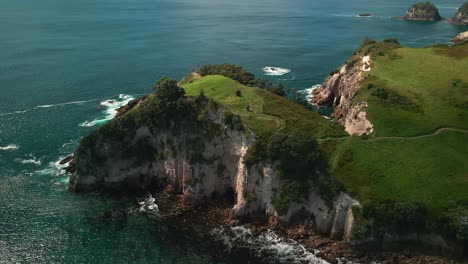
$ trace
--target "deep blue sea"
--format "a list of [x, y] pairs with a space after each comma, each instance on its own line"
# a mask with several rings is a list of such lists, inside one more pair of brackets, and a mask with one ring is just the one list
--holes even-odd
[[[468, 29], [451, 25], [444, 21], [423, 23], [389, 19], [390, 16], [402, 15], [411, 3], [405, 0], [332, 0], [324, 1], [302, 0], [281, 1], [239, 0], [234, 1], [220, 0], [33, 0], [0, 0], [0, 263], [232, 263], [231, 257], [215, 257], [198, 242], [188, 239], [189, 234], [181, 234], [141, 212], [128, 217], [98, 221], [96, 215], [138, 205], [133, 199], [114, 199], [94, 194], [75, 194], [67, 191], [67, 176], [60, 171], [57, 161], [73, 152], [80, 138], [113, 117], [115, 108], [132, 98], [149, 92], [153, 83], [163, 75], [178, 79], [205, 63], [238, 63], [255, 74], [297, 89], [306, 89], [323, 81], [330, 71], [338, 66], [354, 51], [365, 36], [377, 39], [396, 37], [402, 44], [419, 47], [435, 43], [446, 43], [457, 34]], [[436, 0], [443, 17], [450, 17], [464, 1], [460, 0]], [[264, 66], [275, 66], [291, 70], [283, 75], [265, 75]], [[372, 13], [373, 17], [363, 18], [355, 16], [361, 13]]]

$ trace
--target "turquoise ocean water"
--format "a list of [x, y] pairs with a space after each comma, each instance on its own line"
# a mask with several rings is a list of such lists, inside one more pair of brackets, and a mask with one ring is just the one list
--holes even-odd
[[[80, 138], [112, 117], [116, 108], [132, 98], [147, 93], [158, 78], [165, 75], [178, 79], [199, 66], [208, 63], [233, 63], [241, 65], [257, 75], [303, 90], [322, 82], [331, 70], [337, 67], [354, 51], [365, 36], [377, 39], [396, 37], [402, 44], [419, 47], [435, 43], [446, 43], [457, 34], [468, 29], [451, 25], [446, 22], [412, 23], [388, 18], [405, 13], [411, 2], [400, 0], [335, 0], [325, 1], [295, 0], [291, 1], [225, 0], [76, 0], [18, 0], [12, 1], [0, 0], [0, 263], [233, 263], [232, 257], [215, 257], [198, 241], [193, 241], [185, 234], [173, 230], [139, 212], [128, 217], [99, 221], [95, 217], [103, 213], [137, 205], [133, 199], [112, 199], [94, 194], [75, 194], [67, 192], [67, 176], [61, 173], [57, 161], [73, 152]], [[435, 2], [444, 17], [451, 17], [463, 0], [440, 0]], [[265, 75], [264, 66], [275, 66], [291, 70], [283, 75]], [[371, 18], [358, 18], [358, 13], [373, 13]]]

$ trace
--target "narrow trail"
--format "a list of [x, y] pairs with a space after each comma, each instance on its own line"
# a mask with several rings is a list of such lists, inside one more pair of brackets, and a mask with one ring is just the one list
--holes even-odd
[[[412, 140], [424, 138], [434, 136], [444, 131], [453, 131], [468, 134], [468, 130], [455, 128], [446, 127], [444, 128], [440, 128], [438, 129], [434, 132], [433, 133], [416, 136], [410, 137], [387, 136], [368, 139], [364, 140], [366, 141], [371, 141], [369, 142], [384, 140]], [[340, 137], [328, 137], [320, 139], [316, 139], [319, 141], [322, 141], [334, 139], [341, 139], [351, 137], [349, 136], [344, 136]]]

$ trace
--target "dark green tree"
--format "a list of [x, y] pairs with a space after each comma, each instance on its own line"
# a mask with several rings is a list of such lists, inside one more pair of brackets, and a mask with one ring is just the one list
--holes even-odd
[[181, 98], [185, 95], [185, 91], [177, 85], [177, 81], [171, 79], [167, 77], [162, 77], [156, 84], [153, 88], [158, 99], [158, 100], [166, 102], [172, 102], [176, 101]]

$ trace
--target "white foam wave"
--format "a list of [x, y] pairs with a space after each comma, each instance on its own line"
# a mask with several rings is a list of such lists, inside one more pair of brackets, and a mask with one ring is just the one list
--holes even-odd
[[129, 95], [123, 94], [119, 94], [119, 99], [127, 99], [132, 98], [133, 100], [133, 97]]
[[313, 91], [318, 88], [322, 86], [319, 84], [317, 84], [311, 87], [300, 91], [304, 96], [307, 101], [310, 102], [313, 97]]
[[291, 72], [291, 70], [287, 68], [276, 67], [268, 66], [267, 66], [262, 69], [264, 71], [265, 75], [275, 76], [279, 76], [284, 75]]
[[300, 263], [323, 264], [328, 264], [328, 262], [316, 256], [317, 251], [313, 253], [309, 251], [295, 240], [280, 238], [277, 234], [270, 230], [261, 233], [257, 235], [253, 235], [249, 228], [241, 226], [228, 228], [217, 228], [212, 231], [212, 235], [219, 241], [222, 242], [230, 251], [234, 248], [248, 248], [253, 251], [256, 256], [262, 259], [276, 263]]
[[20, 110], [12, 112], [0, 113], [0, 116], [5, 116], [9, 115], [22, 114], [30, 111], [34, 109], [35, 108], [31, 108], [31, 109], [24, 110]]
[[95, 101], [99, 99], [91, 99], [93, 100], [88, 100], [76, 101], [61, 103], [54, 104], [38, 105], [34, 107], [27, 109], [23, 110], [19, 110], [12, 112], [0, 113], [0, 116], [12, 115], [17, 114], [22, 114], [36, 109], [47, 108], [62, 106], [78, 104], [82, 104]]
[[37, 108], [47, 108], [61, 106], [77, 104], [81, 104], [90, 102], [98, 100], [96, 99], [92, 99], [94, 100], [89, 100], [75, 101], [63, 103], [54, 104], [46, 105], [41, 105], [35, 107]]
[[70, 160], [69, 162], [64, 164], [60, 164], [60, 163], [64, 158], [70, 156], [68, 155], [66, 156], [62, 156], [58, 158], [58, 160], [49, 163], [47, 167], [43, 169], [36, 171], [37, 174], [45, 176], [50, 176], [55, 177], [55, 181], [54, 184], [60, 186], [67, 186], [69, 182], [69, 175], [66, 173], [65, 168], [69, 166]]
[[31, 159], [15, 159], [15, 161], [23, 164], [27, 164], [40, 165], [42, 164], [40, 160], [38, 159], [33, 158]]
[[0, 147], [0, 150], [16, 150], [20, 147], [17, 145], [13, 144], [9, 144], [9, 145], [2, 147]]
[[79, 126], [84, 127], [92, 127], [97, 125], [101, 125], [111, 120], [115, 117], [117, 113], [117, 109], [125, 105], [130, 101], [134, 99], [135, 98], [129, 95], [121, 94], [120, 94], [117, 99], [108, 99], [100, 102], [100, 105], [105, 108], [103, 112], [104, 112], [104, 117], [93, 119], [95, 120], [89, 121], [85, 121], [79, 124]]
[[147, 194], [145, 198], [141, 199], [142, 200], [138, 202], [139, 206], [139, 210], [140, 212], [144, 212], [150, 214], [154, 216], [159, 216], [159, 208], [157, 204], [155, 203], [155, 199], [151, 194]]

